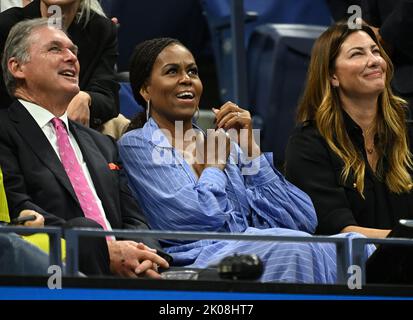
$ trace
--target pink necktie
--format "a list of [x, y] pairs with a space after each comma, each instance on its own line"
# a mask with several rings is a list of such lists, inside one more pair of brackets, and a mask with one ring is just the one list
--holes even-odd
[[77, 160], [75, 153], [70, 143], [67, 131], [61, 119], [57, 118], [53, 118], [51, 121], [56, 131], [58, 148], [61, 161], [68, 176], [78, 199], [84, 214], [84, 216], [97, 222], [106, 230], [108, 229], [105, 221], [99, 208], [81, 167]]

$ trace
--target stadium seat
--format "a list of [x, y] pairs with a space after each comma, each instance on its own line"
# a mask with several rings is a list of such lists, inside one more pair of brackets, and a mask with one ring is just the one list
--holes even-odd
[[252, 34], [248, 50], [248, 64], [250, 111], [256, 118], [261, 119], [261, 146], [264, 151], [270, 151], [274, 152], [275, 165], [279, 166], [283, 164], [286, 144], [289, 136], [294, 126], [296, 109], [298, 102], [303, 90], [312, 47], [315, 40], [327, 27], [319, 26], [284, 24], [267, 24], [257, 28]]
[[[244, 0], [245, 22], [245, 47], [247, 47], [253, 30], [258, 26], [268, 23], [286, 23], [316, 25], [327, 25], [331, 24], [331, 19], [329, 10], [324, 0], [301, 0], [297, 1], [285, 0]], [[219, 81], [221, 101], [233, 100], [234, 94], [232, 78], [232, 55], [231, 32], [230, 28], [231, 0], [200, 0], [207, 19], [211, 35], [212, 44]]]

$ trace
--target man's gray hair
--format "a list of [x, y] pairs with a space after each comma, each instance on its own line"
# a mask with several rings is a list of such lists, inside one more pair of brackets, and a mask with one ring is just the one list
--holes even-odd
[[1, 63], [5, 85], [10, 96], [13, 96], [17, 85], [16, 80], [8, 68], [8, 61], [13, 57], [20, 63], [27, 63], [30, 59], [29, 51], [30, 43], [30, 37], [33, 31], [38, 28], [48, 26], [48, 18], [36, 18], [38, 19], [25, 20], [18, 23], [12, 27], [7, 38], [4, 49]]

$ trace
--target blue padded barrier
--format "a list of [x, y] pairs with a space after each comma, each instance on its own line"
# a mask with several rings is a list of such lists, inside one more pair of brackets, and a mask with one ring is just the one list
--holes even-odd
[[131, 119], [139, 112], [145, 111], [144, 110], [144, 108], [136, 102], [133, 95], [130, 83], [128, 82], [119, 82], [120, 86], [119, 94], [120, 106], [120, 113], [124, 115], [127, 118]]

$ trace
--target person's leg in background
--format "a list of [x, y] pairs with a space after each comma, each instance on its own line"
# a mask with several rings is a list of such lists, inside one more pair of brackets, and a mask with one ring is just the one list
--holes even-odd
[[9, 233], [10, 234], [0, 233], [0, 274], [5, 275], [46, 275], [49, 267], [49, 256], [45, 253], [35, 246], [22, 239], [17, 234]]

